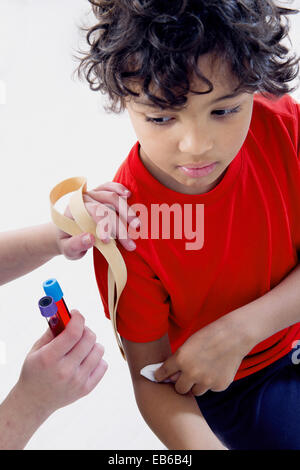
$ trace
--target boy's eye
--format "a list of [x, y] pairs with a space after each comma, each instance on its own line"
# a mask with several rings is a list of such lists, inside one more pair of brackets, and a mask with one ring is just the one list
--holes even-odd
[[[240, 106], [237, 106], [237, 107], [225, 110], [217, 110], [212, 112], [217, 114], [217, 115], [222, 116], [226, 116], [231, 114], [236, 113], [240, 111]], [[221, 113], [219, 114], [216, 113]]]
[[[156, 125], [165, 125], [171, 122], [173, 118], [169, 117], [162, 117], [156, 118], [146, 117], [146, 121], [154, 123]], [[237, 106], [237, 107], [229, 109], [223, 110], [217, 110], [213, 111], [213, 114], [215, 114], [220, 117], [225, 117], [234, 113], [236, 113], [240, 111], [240, 106]]]
[[173, 118], [166, 117], [156, 118], [146, 117], [146, 121], [149, 121], [159, 125], [163, 125], [169, 122]]

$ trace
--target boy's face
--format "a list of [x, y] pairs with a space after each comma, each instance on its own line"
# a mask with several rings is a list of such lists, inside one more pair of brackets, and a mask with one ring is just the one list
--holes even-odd
[[[165, 186], [175, 191], [186, 194], [201, 194], [212, 190], [222, 179], [229, 165], [239, 152], [247, 136], [252, 116], [253, 102], [253, 94], [243, 93], [235, 97], [226, 99], [216, 99], [232, 93], [237, 84], [237, 80], [231, 75], [227, 65], [217, 59], [213, 67], [210, 55], [201, 56], [198, 63], [201, 71], [212, 83], [214, 87], [213, 91], [205, 95], [196, 95], [189, 92], [186, 108], [179, 111], [162, 110], [158, 107], [149, 106], [150, 102], [141, 94], [138, 98], [132, 97], [126, 99], [126, 106], [133, 126], [140, 144], [140, 157], [144, 165], [153, 176]], [[197, 91], [206, 91], [209, 87], [196, 76], [191, 84], [191, 89]], [[216, 163], [212, 167], [205, 170], [191, 171], [182, 167], [189, 166], [200, 167]], [[134, 91], [140, 92], [137, 86]]]

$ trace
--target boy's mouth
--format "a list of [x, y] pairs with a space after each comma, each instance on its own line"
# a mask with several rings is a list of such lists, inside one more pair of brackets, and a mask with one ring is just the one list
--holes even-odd
[[199, 169], [204, 168], [212, 165], [214, 163], [206, 163], [201, 165], [195, 164], [187, 164], [180, 166], [184, 168]]
[[210, 164], [198, 167], [194, 165], [179, 166], [178, 168], [182, 171], [187, 175], [193, 177], [200, 177], [205, 176], [213, 172], [217, 165], [217, 162], [215, 162]]

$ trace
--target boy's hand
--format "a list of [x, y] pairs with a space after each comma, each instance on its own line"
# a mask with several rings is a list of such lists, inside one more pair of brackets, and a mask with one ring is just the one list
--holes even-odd
[[[110, 237], [118, 237], [122, 245], [129, 251], [135, 250], [135, 245], [128, 236], [126, 222], [131, 223], [133, 228], [137, 228], [133, 221], [136, 217], [135, 213], [128, 205], [124, 198], [130, 197], [131, 193], [126, 193], [127, 188], [121, 184], [114, 182], [109, 182], [99, 186], [90, 192], [85, 193], [83, 197], [86, 209], [97, 224], [97, 236], [104, 242], [109, 242]], [[83, 257], [89, 249], [93, 246], [95, 239], [93, 235], [88, 233], [81, 234], [73, 237], [57, 228], [56, 235], [59, 252], [69, 259], [75, 260]], [[68, 206], [64, 215], [73, 219]], [[104, 219], [110, 223], [100, 224]], [[117, 212], [119, 210], [119, 218]], [[108, 225], [108, 230], [105, 228]]]
[[37, 341], [25, 359], [19, 380], [15, 387], [17, 391], [16, 395], [23, 401], [32, 412], [42, 416], [47, 417], [56, 410], [69, 404], [91, 392], [101, 380], [107, 369], [108, 365], [102, 358], [104, 351], [103, 345], [96, 343], [96, 335], [84, 325], [85, 321], [83, 316], [73, 309], [71, 318], [64, 331], [54, 338], [50, 329]]
[[224, 391], [233, 381], [237, 371], [243, 359], [254, 346], [253, 341], [241, 328], [238, 323], [234, 321], [229, 317], [224, 316], [201, 329], [194, 334], [171, 356], [167, 359], [164, 363], [155, 373], [155, 378], [159, 382], [169, 378], [174, 382], [176, 391], [181, 394], [185, 394], [191, 391], [193, 395], [198, 396], [203, 395], [207, 390], [218, 391]]

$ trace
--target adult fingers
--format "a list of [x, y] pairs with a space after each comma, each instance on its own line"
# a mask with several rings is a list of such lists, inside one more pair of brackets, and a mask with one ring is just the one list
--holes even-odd
[[71, 310], [71, 319], [67, 324], [64, 330], [57, 336], [48, 344], [43, 347], [45, 349], [49, 351], [49, 352], [55, 360], [59, 359], [65, 356], [80, 340], [83, 334], [84, 330], [85, 320], [83, 316], [76, 310]]
[[83, 233], [85, 234], [81, 234], [71, 237], [65, 238], [60, 241], [62, 249], [63, 255], [69, 259], [79, 259], [94, 245], [95, 239], [94, 235], [87, 233]]
[[[125, 186], [120, 183], [116, 182], [107, 182], [105, 183], [100, 185], [93, 189], [92, 191], [96, 191], [105, 190], [109, 191], [116, 192], [121, 195], [130, 196], [131, 194], [130, 190]], [[90, 192], [88, 192], [84, 194], [88, 194]]]
[[117, 217], [116, 212], [112, 211], [107, 215], [107, 217], [99, 221], [96, 232], [98, 237], [104, 240], [104, 242], [109, 242], [111, 238], [117, 238], [124, 248], [130, 251], [135, 250], [136, 246], [135, 242], [131, 239], [126, 225], [125, 225], [120, 217]]
[[80, 365], [83, 360], [87, 357], [93, 348], [95, 344], [96, 340], [96, 336], [94, 332], [85, 326], [83, 334], [79, 342], [77, 342], [74, 346], [65, 356], [64, 360], [75, 365]]
[[65, 210], [64, 212], [64, 216], [65, 216], [73, 220], [75, 219], [73, 217], [71, 211], [69, 207], [69, 205], [68, 205]]
[[48, 328], [42, 336], [41, 338], [40, 338], [36, 341], [31, 349], [31, 352], [37, 351], [38, 350], [49, 343], [54, 339], [54, 336], [50, 328]]
[[[120, 242], [126, 250], [132, 251], [136, 247], [135, 243], [131, 239], [128, 232], [126, 223], [123, 222], [122, 217], [118, 216], [117, 212], [113, 208], [109, 208], [107, 205], [99, 203], [95, 204], [96, 203], [85, 202], [85, 206], [95, 222], [97, 223], [96, 233], [100, 240], [108, 244], [111, 238], [118, 238]], [[125, 213], [126, 209], [122, 203], [123, 213]], [[130, 225], [134, 225], [134, 220]], [[125, 206], [127, 201], [124, 201]]]
[[[87, 193], [85, 197], [90, 197], [91, 199], [109, 207], [117, 211], [117, 212], [124, 222], [130, 224], [133, 220], [137, 218], [137, 214], [135, 212], [127, 202], [127, 199], [123, 196], [122, 196], [115, 192], [110, 191], [106, 191], [100, 190], [102, 191], [91, 191]], [[87, 199], [87, 202], [92, 202], [92, 201]]]
[[81, 363], [80, 366], [80, 373], [87, 379], [96, 368], [99, 364], [103, 356], [104, 352], [104, 348], [103, 344], [95, 343], [91, 351]]
[[100, 363], [98, 365], [95, 369], [90, 375], [86, 383], [86, 393], [88, 393], [93, 390], [103, 377], [106, 372], [108, 368], [108, 364], [105, 360], [101, 359]]

